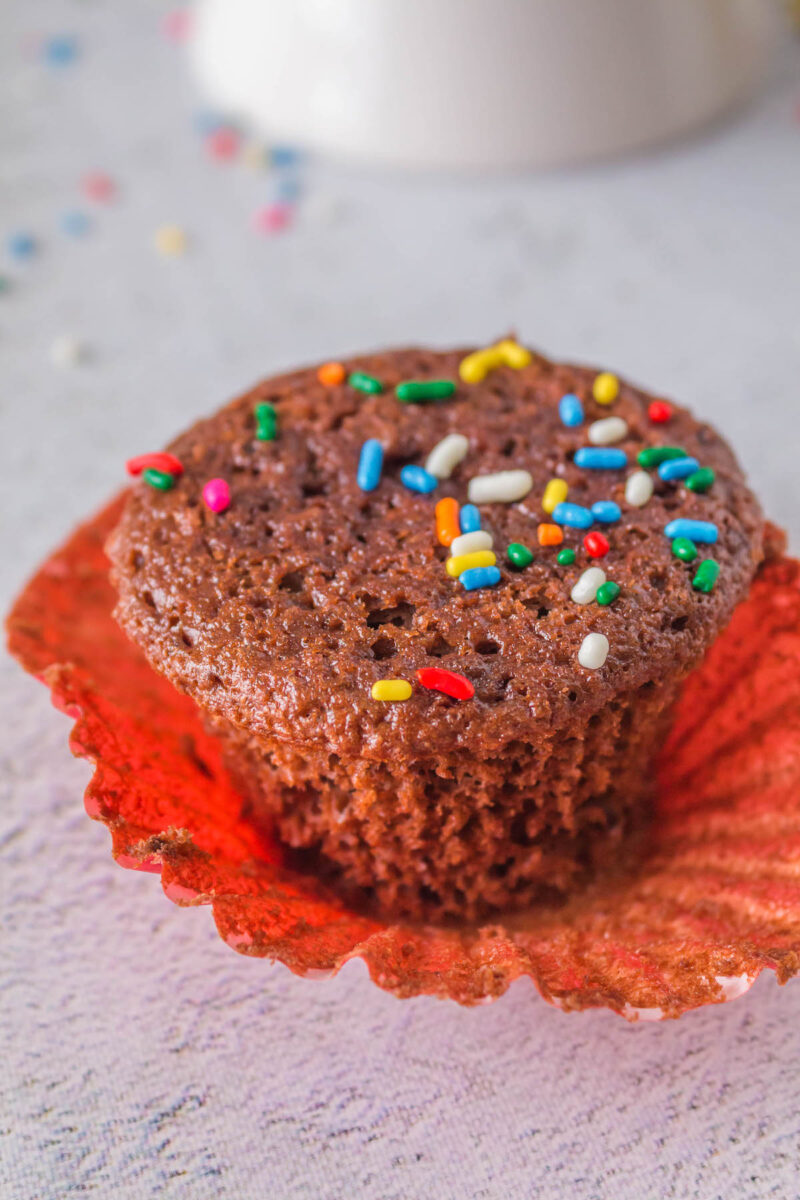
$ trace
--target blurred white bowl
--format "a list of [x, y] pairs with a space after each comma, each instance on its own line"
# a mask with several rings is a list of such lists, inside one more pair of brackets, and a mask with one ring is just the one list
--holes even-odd
[[714, 117], [751, 90], [762, 73], [780, 20], [772, 0], [199, 0], [191, 45], [194, 67], [212, 103], [249, 122], [270, 139], [294, 143], [339, 156], [416, 167], [474, 168], [564, 164], [629, 150], [676, 136]]

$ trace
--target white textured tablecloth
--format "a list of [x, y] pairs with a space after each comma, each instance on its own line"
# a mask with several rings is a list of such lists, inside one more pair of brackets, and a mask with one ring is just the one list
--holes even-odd
[[[385, 343], [486, 341], [514, 325], [524, 339], [554, 354], [603, 362], [690, 404], [729, 433], [768, 509], [799, 545], [798, 488], [800, 341], [800, 54], [789, 48], [768, 93], [748, 112], [691, 143], [638, 160], [546, 177], [459, 181], [368, 175], [315, 165], [307, 171], [309, 206], [289, 235], [261, 240], [249, 230], [252, 211], [269, 195], [270, 177], [210, 162], [191, 128], [192, 95], [180, 52], [157, 33], [164, 7], [144, 0], [5, 0], [0, 19], [0, 232], [27, 226], [42, 237], [41, 251], [0, 298], [0, 583], [4, 606], [38, 560], [120, 483], [124, 457], [161, 444], [185, 424], [272, 369]], [[66, 752], [67, 720], [51, 711], [45, 691], [3, 659], [0, 818], [3, 929], [0, 947], [0, 1196], [14, 1200], [90, 1195], [117, 1200], [314, 1197], [395, 1200], [640, 1200], [656, 1197], [739, 1200], [800, 1195], [800, 984], [781, 989], [766, 975], [745, 998], [662, 1025], [632, 1027], [604, 1012], [565, 1017], [520, 981], [494, 1006], [469, 1011], [428, 999], [400, 1002], [371, 986], [360, 963], [325, 983], [295, 979], [281, 966], [238, 957], [219, 941], [207, 909], [179, 910], [163, 897], [157, 879], [115, 867], [106, 830], [85, 818], [81, 797], [90, 769]], [[121, 184], [119, 202], [97, 212], [95, 232], [80, 243], [57, 230], [59, 213], [81, 202], [76, 181], [93, 167], [108, 170]], [[72, 67], [49, 71], [32, 52], [27, 34], [78, 32], [82, 56]], [[93, 361], [66, 373], [51, 365], [49, 344], [65, 332], [87, 341]], [[161, 260], [151, 248], [154, 229], [171, 221], [187, 228], [192, 248], [184, 259]]]

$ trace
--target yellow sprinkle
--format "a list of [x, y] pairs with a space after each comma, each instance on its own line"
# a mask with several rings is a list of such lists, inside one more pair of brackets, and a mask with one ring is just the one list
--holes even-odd
[[410, 698], [412, 691], [411, 683], [401, 679], [385, 679], [375, 682], [372, 686], [371, 693], [373, 700], [384, 701], [404, 701]]
[[446, 562], [447, 574], [454, 578], [459, 576], [465, 571], [472, 568], [494, 566], [497, 560], [493, 551], [483, 550], [448, 558]]
[[266, 169], [269, 163], [269, 157], [266, 148], [263, 144], [251, 141], [244, 144], [241, 154], [242, 160], [247, 167], [255, 170]]
[[187, 245], [187, 237], [185, 231], [176, 226], [167, 225], [159, 228], [156, 232], [154, 239], [155, 246], [159, 253], [169, 256], [176, 256], [184, 253]]
[[464, 382], [473, 384], [481, 382], [491, 370], [504, 365], [517, 370], [529, 364], [532, 359], [531, 353], [512, 339], [505, 339], [491, 346], [468, 355], [459, 365], [459, 375]]
[[532, 360], [531, 352], [511, 339], [507, 339], [498, 343], [495, 348], [501, 354], [504, 364], [513, 369], [518, 370], [528, 365]]
[[459, 367], [459, 374], [462, 380], [467, 383], [480, 383], [491, 370], [503, 363], [502, 359], [494, 347], [490, 348], [475, 352], [463, 359]]
[[545, 513], [552, 514], [557, 505], [566, 501], [568, 494], [568, 486], [563, 479], [554, 478], [549, 481], [543, 494], [542, 503], [542, 508]]
[[598, 404], [607, 405], [614, 403], [618, 396], [620, 387], [618, 378], [613, 374], [608, 372], [604, 372], [597, 375], [593, 384], [593, 394], [594, 398]]

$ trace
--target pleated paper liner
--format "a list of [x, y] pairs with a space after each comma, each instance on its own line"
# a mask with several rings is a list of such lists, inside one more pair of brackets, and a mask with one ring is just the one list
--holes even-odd
[[120, 497], [78, 531], [41, 569], [20, 596], [9, 618], [10, 648], [26, 668], [49, 686], [55, 704], [74, 719], [71, 750], [96, 764], [86, 795], [87, 813], [108, 825], [114, 857], [122, 867], [160, 872], [165, 895], [180, 905], [211, 904], [221, 938], [240, 953], [280, 960], [298, 974], [332, 973], [352, 957], [363, 957], [376, 984], [400, 996], [431, 994], [471, 1005], [500, 996], [517, 976], [528, 975], [546, 1000], [568, 1011], [603, 1005], [633, 1020], [679, 1016], [688, 1009], [741, 996], [765, 967], [784, 982], [800, 970], [800, 562], [779, 557], [766, 564], [731, 625], [687, 684], [659, 767], [659, 799], [649, 847], [631, 876], [597, 882], [561, 908], [536, 910], [503, 923], [466, 929], [412, 928], [363, 916], [284, 859], [280, 847], [241, 818], [241, 802], [223, 770], [217, 745], [205, 732], [193, 703], [155, 673], [111, 619], [114, 599], [102, 546], [120, 511]]

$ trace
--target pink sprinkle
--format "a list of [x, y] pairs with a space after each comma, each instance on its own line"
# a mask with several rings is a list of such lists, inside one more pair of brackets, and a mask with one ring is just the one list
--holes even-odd
[[282, 231], [290, 225], [292, 217], [291, 207], [285, 204], [276, 203], [264, 207], [257, 211], [254, 218], [254, 225], [259, 232], [268, 234]]
[[176, 9], [166, 14], [162, 23], [163, 34], [170, 40], [177, 43], [185, 41], [191, 33], [192, 15], [188, 9]]
[[227, 161], [233, 159], [239, 151], [239, 136], [235, 130], [227, 127], [223, 127], [210, 133], [206, 139], [206, 147], [211, 157], [221, 161]]
[[212, 512], [219, 513], [224, 511], [230, 506], [230, 491], [227, 482], [220, 478], [215, 478], [208, 481], [203, 488], [203, 498], [206, 505]]
[[102, 172], [93, 172], [84, 176], [82, 182], [82, 189], [87, 198], [100, 203], [106, 203], [113, 199], [116, 191], [116, 185], [110, 176]]

